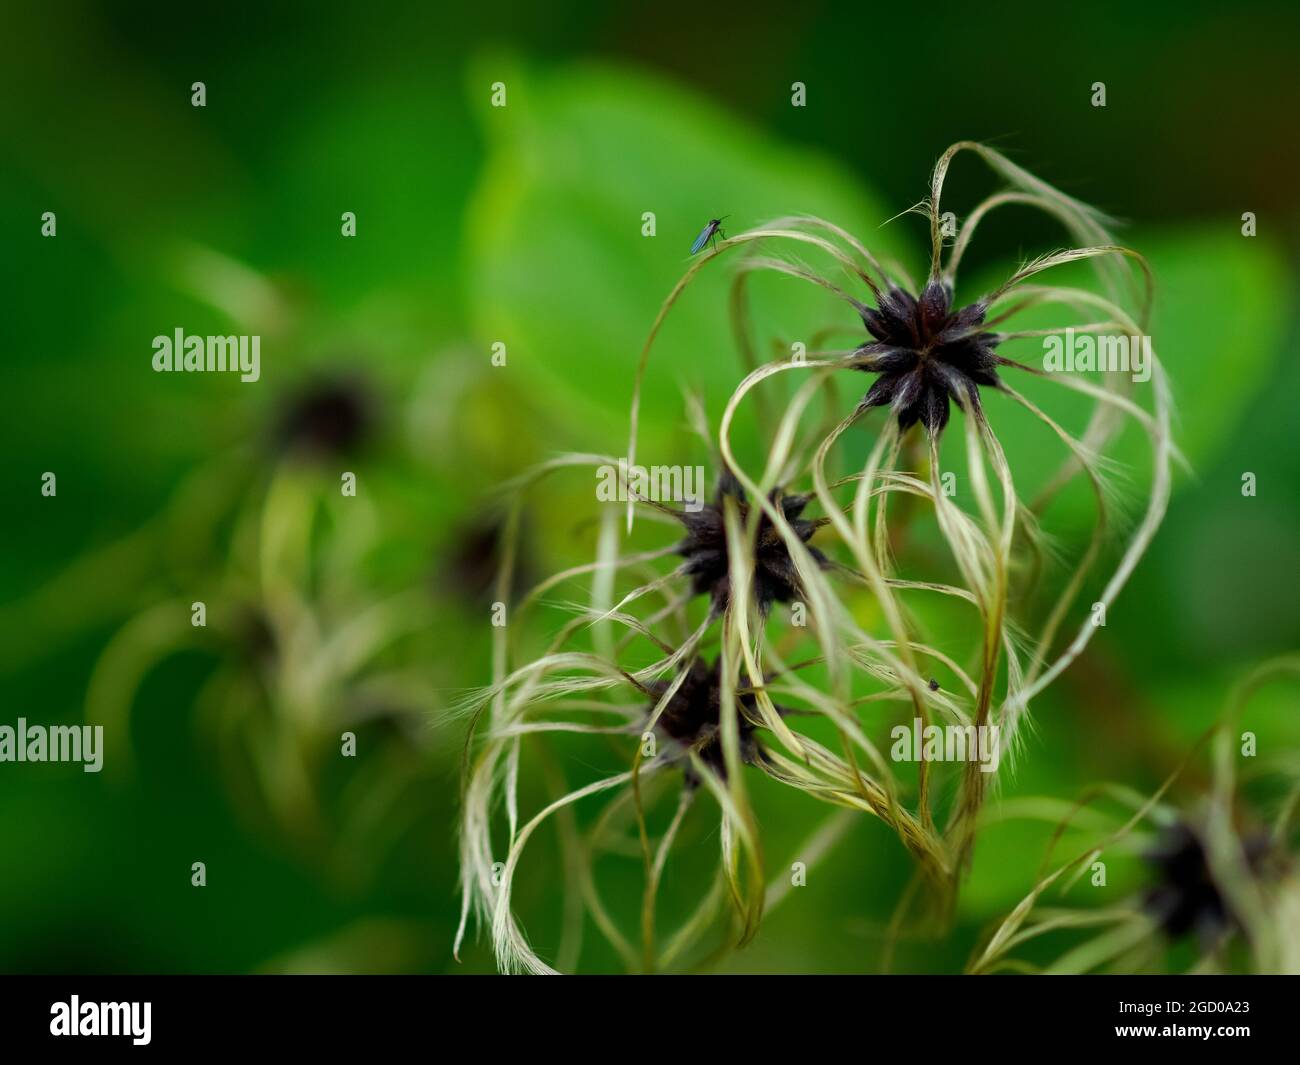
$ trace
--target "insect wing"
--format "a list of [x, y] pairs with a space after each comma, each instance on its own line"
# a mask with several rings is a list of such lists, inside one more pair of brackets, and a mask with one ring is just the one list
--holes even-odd
[[698, 253], [705, 245], [716, 230], [716, 224], [711, 221], [699, 234], [691, 246], [690, 251], [691, 256]]

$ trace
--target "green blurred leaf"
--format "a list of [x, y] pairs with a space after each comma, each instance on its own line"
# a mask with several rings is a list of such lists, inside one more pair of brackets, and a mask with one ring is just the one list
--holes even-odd
[[[492, 63], [474, 79], [475, 89], [500, 79], [508, 84], [508, 106], [482, 110], [492, 149], [468, 229], [471, 303], [482, 342], [505, 341], [511, 368], [519, 368], [581, 413], [603, 416], [610, 428], [626, 419], [638, 355], [662, 302], [687, 267], [690, 242], [710, 218], [730, 214], [724, 226], [731, 234], [780, 215], [811, 213], [836, 221], [886, 253], [891, 250], [878, 227], [892, 213], [840, 167], [820, 155], [771, 141], [697, 96], [657, 80], [593, 65], [529, 77]], [[729, 326], [727, 298], [735, 251], [707, 269], [674, 308], [651, 356], [643, 413], [646, 426], [679, 420], [681, 383], [702, 384], [714, 417], [743, 374]], [[782, 340], [807, 340], [815, 329], [836, 322], [852, 328], [856, 316], [825, 293], [799, 280], [775, 276], [754, 287], [754, 307]], [[657, 236], [641, 236], [643, 212], [655, 212]], [[761, 359], [772, 358], [772, 348], [759, 348]], [[760, 326], [757, 342], [768, 343]]]
[[1240, 420], [1249, 403], [1265, 385], [1273, 365], [1279, 359], [1292, 287], [1286, 263], [1278, 249], [1266, 240], [1242, 238], [1232, 220], [1160, 235], [1134, 245], [1150, 258], [1157, 282], [1153, 329], [1158, 349], [1171, 377], [1177, 412], [1177, 439], [1194, 468], [1203, 468], [1211, 461]]
[[[1241, 238], [1233, 227], [1216, 224], [1120, 238], [1149, 258], [1156, 283], [1152, 330], [1154, 346], [1169, 375], [1175, 403], [1174, 438], [1196, 472], [1209, 467], [1280, 359], [1290, 276], [1277, 249], [1265, 241]], [[992, 415], [1023, 494], [1030, 494], [1056, 467], [1065, 453], [1045, 427], [993, 398]], [[1016, 372], [1007, 379], [1074, 432], [1081, 429], [1091, 403], [1088, 398]], [[1135, 489], [1150, 483], [1150, 449], [1143, 435], [1130, 425], [1114, 449]], [[1083, 320], [1055, 305], [1028, 310], [1007, 324], [1012, 329], [1049, 328]], [[1005, 354], [1032, 365], [1042, 365], [1042, 342], [1034, 338], [1005, 345]], [[1080, 491], [1063, 500], [1059, 515], [1073, 523], [1092, 513], [1087, 494]], [[1081, 269], [1053, 271], [1050, 282], [1091, 287]], [[1138, 399], [1150, 410], [1149, 397], [1141, 394], [1151, 384], [1137, 383]], [[986, 290], [999, 282], [998, 273], [983, 277]], [[1089, 378], [1101, 384], [1100, 373]]]

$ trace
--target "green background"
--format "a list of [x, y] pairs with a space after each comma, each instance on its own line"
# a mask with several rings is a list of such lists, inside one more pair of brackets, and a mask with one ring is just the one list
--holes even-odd
[[[262, 505], [275, 464], [270, 431], [287, 397], [323, 371], [360, 375], [377, 411], [368, 446], [341, 468], [356, 470], [377, 531], [354, 552], [327, 553], [309, 580], [338, 614], [402, 589], [424, 589], [417, 628], [380, 654], [375, 668], [410, 670], [418, 693], [394, 730], [367, 725], [358, 766], [320, 772], [326, 812], [314, 831], [288, 833], [241, 771], [224, 769], [195, 697], [218, 667], [262, 684], [266, 664], [217, 634], [148, 665], [132, 698], [126, 755], [90, 776], [75, 766], [0, 765], [0, 969], [8, 971], [490, 971], [490, 952], [475, 944], [458, 967], [449, 954], [457, 916], [454, 834], [460, 729], [446, 707], [489, 675], [488, 626], [476, 567], [490, 486], [561, 449], [622, 453], [634, 356], [702, 221], [730, 211], [734, 230], [781, 213], [818, 213], [915, 264], [925, 245], [915, 217], [880, 225], [922, 198], [934, 159], [953, 140], [985, 139], [1045, 179], [1127, 221], [1121, 238], [1151, 256], [1158, 282], [1155, 335], [1174, 384], [1181, 442], [1190, 459], [1158, 538], [1086, 656], [1037, 705], [1029, 752], [1003, 793], [1073, 798], [1089, 782], [1108, 778], [1148, 791], [1177, 763], [1249, 666], [1300, 644], [1300, 449], [1296, 449], [1298, 195], [1300, 14], [1294, 5], [1181, 3], [930, 7], [517, 4], [233, 5], [180, 15], [167, 4], [6, 4], [0, 54], [0, 281], [4, 286], [0, 652], [5, 723], [81, 721], [95, 665], [116, 632], [159, 602], [250, 587], [236, 517]], [[910, 865], [887, 830], [865, 821], [727, 967], [750, 970], [869, 971]], [[713, 278], [676, 312], [646, 386], [646, 440], [679, 440], [681, 384], [700, 386], [715, 412], [740, 375]], [[984, 836], [957, 926], [946, 941], [905, 943], [895, 967], [936, 972], [960, 967], [981, 927], [1014, 904], [1034, 878], [1046, 828], [1006, 826]], [[261, 382], [152, 373], [150, 340], [162, 332], [234, 332], [241, 313], [264, 333]], [[538, 500], [529, 513], [527, 564], [535, 576], [591, 554], [590, 498], [581, 484]], [[966, 264], [967, 277], [994, 278], [1061, 239], [1033, 216], [1011, 211], [986, 222]], [[545, 955], [560, 903], [546, 835], [521, 875], [518, 904]], [[762, 815], [776, 863], [823, 813], [805, 798], [765, 789]], [[1260, 702], [1261, 744], [1290, 750], [1300, 736], [1294, 692], [1268, 690]], [[683, 841], [680, 881], [666, 885], [664, 906], [682, 905], [717, 844], [703, 829]], [[303, 492], [334, 496], [338, 463], [293, 473]], [[970, 163], [952, 183], [967, 208], [993, 184]], [[809, 309], [776, 294], [758, 312], [767, 325]], [[346, 512], [327, 502], [318, 536], [331, 543]], [[395, 782], [392, 801], [363, 817], [375, 781]], [[493, 341], [507, 341], [509, 366], [493, 371], [487, 357]], [[355, 211], [359, 236], [341, 239], [339, 215]], [[190, 887], [190, 864], [207, 863], [208, 887]], [[508, 107], [487, 106], [495, 81], [507, 83]], [[658, 237], [641, 237], [641, 212], [656, 212]], [[39, 494], [45, 470], [58, 472], [58, 497]], [[43, 211], [58, 215], [57, 238], [39, 235]], [[1241, 237], [1242, 212], [1257, 213], [1259, 236]], [[1107, 107], [1089, 105], [1092, 82], [1106, 82]], [[207, 107], [190, 106], [192, 82], [206, 82]], [[1257, 474], [1258, 496], [1241, 497], [1242, 472]], [[794, 81], [807, 85], [807, 107], [790, 106]], [[212, 477], [176, 500], [196, 470]], [[594, 947], [585, 967], [613, 965]], [[580, 771], [585, 752], [559, 750]]]

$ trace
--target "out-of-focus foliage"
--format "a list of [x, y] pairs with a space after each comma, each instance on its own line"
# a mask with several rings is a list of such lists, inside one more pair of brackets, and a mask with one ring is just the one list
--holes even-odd
[[[495, 532], [490, 487], [554, 451], [578, 447], [622, 453], [635, 357], [699, 227], [726, 212], [739, 227], [782, 214], [816, 213], [864, 234], [914, 267], [925, 237], [911, 207], [936, 152], [956, 137], [1000, 136], [1066, 190], [1133, 217], [1126, 241], [1150, 255], [1157, 279], [1153, 332], [1181, 410], [1179, 440], [1190, 462], [1157, 541], [1087, 655], [1037, 704], [1031, 745], [1001, 799], [1047, 796], [1066, 804], [1099, 778], [1150, 791], [1175, 767], [1249, 665], [1300, 643], [1300, 454], [1294, 445], [1296, 184], [1265, 149], [1289, 88], [1260, 84], [1292, 14], [1264, 12], [1250, 40], [1221, 45], [1231, 29], [1200, 15], [1175, 44], [1159, 16], [1116, 41], [1086, 25], [1073, 45], [1113, 56], [1116, 91], [1102, 114], [1054, 55], [1040, 17], [998, 22], [998, 41], [1035, 73], [989, 64], [980, 27], [946, 58], [942, 79], [918, 78], [910, 49], [861, 55], [863, 31], [830, 18], [739, 27], [731, 49], [717, 33], [651, 30], [591, 4], [537, 21], [496, 12], [489, 27], [412, 12], [371, 25], [350, 7], [323, 5], [308, 22], [266, 10], [252, 20], [178, 22], [160, 10], [86, 4], [75, 15], [34, 7], [14, 13], [0, 52], [0, 279], [6, 288], [4, 390], [12, 403], [0, 431], [6, 510], [0, 588], [5, 723], [79, 721], [95, 666], [115, 633], [166, 597], [214, 588], [243, 554], [235, 518], [267, 502], [275, 412], [303, 379], [340, 366], [363, 371], [384, 411], [374, 447], [353, 463], [373, 517], [366, 555], [342, 584], [380, 598], [399, 589], [427, 589], [430, 630], [385, 653], [383, 667], [420, 673], [430, 722], [489, 673], [487, 596]], [[454, 847], [459, 735], [445, 724], [402, 753], [424, 784], [380, 846], [318, 850], [294, 844], [232, 794], [195, 702], [223, 658], [210, 646], [172, 657], [142, 678], [131, 713], [132, 770], [0, 764], [0, 970], [446, 970], [457, 914]], [[859, 826], [729, 967], [829, 971], [873, 969], [910, 866], [885, 829]], [[685, 450], [680, 384], [699, 385], [715, 411], [739, 375], [720, 274], [691, 292], [663, 336], [646, 383], [645, 440]], [[958, 970], [981, 932], [1033, 884], [1052, 824], [998, 823], [982, 837], [951, 938], [898, 945], [895, 969]], [[261, 314], [264, 371], [258, 385], [149, 371], [150, 338], [169, 331], [232, 332], [241, 314]], [[1220, 42], [1216, 80], [1237, 104], [1228, 138], [1260, 147], [1207, 157], [1205, 122], [1219, 105], [1139, 79], [1179, 79], [1195, 40]], [[589, 556], [595, 530], [573, 523], [569, 484], [528, 511], [535, 568]], [[755, 287], [756, 313], [790, 331], [823, 320], [828, 304], [779, 279]], [[1262, 750], [1299, 749], [1295, 692], [1268, 688], [1251, 710]], [[987, 256], [969, 263], [972, 287], [1063, 239], [1045, 228], [1033, 248], [991, 221]], [[561, 868], [539, 844], [517, 889], [545, 941]], [[789, 854], [808, 833], [807, 810], [770, 788], [764, 827], [774, 856]], [[1034, 430], [1010, 417], [998, 424], [1018, 475], [1037, 476]], [[179, 264], [236, 263], [233, 303]], [[680, 860], [708, 870], [717, 839], [686, 838]], [[318, 781], [334, 800], [357, 801], [346, 771]], [[1137, 890], [1145, 871], [1117, 865], [1112, 893]], [[789, 108], [792, 81], [811, 83], [806, 113]], [[221, 469], [215, 482], [178, 495], [197, 469]], [[1260, 237], [1240, 236], [1240, 213], [1260, 211]], [[890, 110], [894, 86], [916, 84], [916, 101]], [[57, 499], [38, 495], [43, 470], [59, 471]], [[508, 108], [487, 106], [494, 80], [509, 83]], [[189, 84], [207, 81], [208, 108], [189, 107]], [[39, 237], [44, 210], [58, 212], [58, 238]], [[344, 210], [357, 212], [358, 238], [338, 236]], [[208, 863], [208, 888], [189, 887], [194, 860]], [[507, 343], [507, 367], [489, 365], [492, 342]], [[489, 953], [472, 948], [464, 967], [490, 969]], [[1086, 500], [1062, 499], [1086, 532]], [[667, 883], [662, 897], [686, 904], [684, 885]], [[1242, 497], [1242, 473], [1257, 475], [1258, 495]], [[626, 890], [639, 891], [637, 862], [627, 862]], [[655, 212], [657, 236], [641, 236], [645, 211]], [[335, 492], [333, 467], [312, 490]], [[868, 381], [842, 385], [848, 405]]]

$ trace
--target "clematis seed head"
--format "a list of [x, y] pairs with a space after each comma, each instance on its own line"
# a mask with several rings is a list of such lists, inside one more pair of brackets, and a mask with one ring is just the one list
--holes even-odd
[[931, 435], [939, 433], [948, 423], [951, 398], [962, 408], [979, 405], [978, 385], [998, 386], [996, 346], [998, 335], [981, 329], [988, 307], [980, 301], [953, 312], [951, 287], [944, 283], [932, 280], [917, 298], [897, 286], [880, 297], [878, 308], [860, 307], [861, 318], [874, 340], [858, 349], [856, 369], [880, 374], [860, 403], [862, 408], [890, 405], [902, 431], [919, 421]]
[[[680, 747], [694, 751], [702, 761], [725, 779], [726, 773], [721, 736], [721, 657], [710, 666], [701, 659], [694, 660], [685, 678], [665, 707], [656, 726]], [[758, 726], [754, 694], [740, 691], [736, 697], [740, 756], [745, 765], [755, 762], [759, 753], [755, 732]], [[657, 702], [670, 685], [669, 681], [655, 681], [645, 687]], [[686, 770], [686, 783], [692, 787], [700, 782], [689, 764]]]
[[[744, 491], [733, 475], [727, 472], [719, 480], [714, 503], [705, 505], [697, 512], [673, 512], [688, 533], [675, 550], [686, 560], [685, 571], [691, 578], [694, 593], [710, 595], [714, 613], [722, 613], [730, 603], [731, 581], [724, 511], [725, 499], [729, 496], [736, 500], [741, 521], [747, 517], [749, 506]], [[759, 518], [754, 553], [753, 598], [765, 614], [774, 602], [788, 602], [802, 595], [795, 564], [783, 535], [764, 512]], [[806, 519], [801, 516], [811, 497], [807, 495], [784, 495], [776, 488], [769, 498], [779, 508], [795, 534], [805, 544], [828, 519]], [[819, 566], [826, 567], [830, 561], [818, 549], [810, 546], [809, 551]]]

